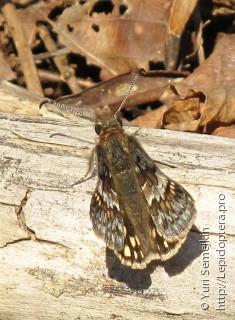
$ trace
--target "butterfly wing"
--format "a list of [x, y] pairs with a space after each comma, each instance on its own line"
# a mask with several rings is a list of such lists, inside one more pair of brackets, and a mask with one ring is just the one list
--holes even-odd
[[108, 163], [105, 155], [99, 147], [96, 147], [97, 156], [98, 160], [98, 170], [99, 176], [96, 188], [91, 200], [90, 211], [90, 215], [93, 226], [93, 229], [97, 236], [101, 238], [105, 241], [109, 248], [117, 250], [123, 248], [124, 243], [125, 231], [123, 217], [113, 183], [112, 177], [110, 173]]
[[130, 137], [130, 148], [133, 159], [138, 180], [147, 202], [150, 209], [150, 213], [158, 234], [160, 235], [169, 243], [184, 239], [192, 226], [195, 219], [196, 213], [194, 202], [191, 196], [182, 186], [170, 179], [160, 171], [154, 162], [143, 149], [134, 137]]

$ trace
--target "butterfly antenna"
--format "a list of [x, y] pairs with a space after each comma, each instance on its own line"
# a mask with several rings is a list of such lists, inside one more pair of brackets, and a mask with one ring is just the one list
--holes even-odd
[[71, 112], [76, 115], [81, 117], [86, 118], [94, 122], [95, 120], [95, 118], [91, 117], [80, 112], [70, 107], [63, 104], [61, 104], [49, 98], [48, 98], [44, 99], [44, 100], [40, 102], [39, 107], [40, 109], [44, 104], [49, 103], [56, 106], [61, 109], [64, 110]]
[[121, 104], [118, 108], [115, 113], [115, 115], [121, 110], [123, 106], [126, 102], [136, 82], [138, 78], [141, 71], [142, 70], [137, 70], [136, 74], [132, 82], [128, 91]]
[[[95, 122], [95, 118], [84, 114], [70, 107], [63, 104], [61, 104], [49, 98], [45, 98], [47, 99], [42, 100], [40, 104], [39, 103], [39, 108], [41, 108], [44, 104], [49, 103], [56, 106], [60, 109], [65, 110], [71, 112], [76, 115], [81, 117], [89, 119], [91, 121]], [[116, 111], [114, 115], [116, 115], [122, 108], [129, 96], [138, 78], [141, 73], [145, 74], [145, 70], [143, 69], [138, 69], [134, 78], [127, 93], [118, 109]]]

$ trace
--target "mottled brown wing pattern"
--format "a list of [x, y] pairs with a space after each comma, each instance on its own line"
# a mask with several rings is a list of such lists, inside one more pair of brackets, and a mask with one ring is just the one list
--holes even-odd
[[143, 252], [142, 244], [138, 237], [137, 238], [132, 230], [131, 225], [127, 225], [125, 231], [126, 229], [126, 234], [124, 240], [124, 245], [122, 250], [115, 251], [121, 262], [125, 265], [130, 266], [134, 269], [142, 269], [146, 267], [148, 263], [155, 259], [161, 260], [163, 261], [168, 259], [174, 255], [178, 251], [185, 239], [178, 239], [177, 241], [168, 243], [157, 231], [154, 225], [149, 231], [149, 237], [152, 237], [155, 242], [155, 250], [149, 251], [147, 255], [144, 255]]
[[132, 226], [125, 214], [120, 207], [118, 201], [116, 194], [112, 191], [110, 178], [102, 175], [99, 178], [96, 189], [91, 201], [90, 215], [93, 225], [93, 229], [97, 236], [103, 239], [108, 247], [114, 250], [115, 253], [120, 259], [123, 264], [137, 268], [144, 268], [146, 265], [145, 258], [143, 255], [138, 237], [136, 237]]
[[123, 215], [120, 208], [117, 196], [115, 189], [113, 185], [113, 181], [108, 167], [107, 161], [102, 153], [97, 152], [98, 164], [98, 169], [99, 177], [97, 185], [94, 193], [91, 200], [90, 211], [90, 215], [93, 226], [93, 229], [97, 236], [98, 236], [104, 240], [108, 246], [110, 248], [115, 250], [123, 248], [124, 242], [125, 233], [125, 229], [123, 219]]
[[146, 204], [149, 210], [146, 209], [146, 213], [149, 214], [150, 228], [148, 232], [149, 238], [153, 238], [154, 246], [146, 253], [143, 249], [143, 244], [138, 237], [123, 208], [122, 204], [120, 204], [113, 180], [105, 154], [98, 146], [97, 151], [99, 178], [95, 192], [92, 198], [90, 213], [95, 233], [104, 240], [109, 248], [113, 249], [120, 259], [122, 263], [133, 268], [145, 268], [148, 263], [154, 259], [166, 260], [173, 256], [179, 249], [186, 238], [186, 236], [192, 225], [195, 217], [194, 201], [185, 189], [162, 173], [157, 167], [153, 161], [140, 146], [136, 139], [128, 136], [130, 153], [138, 180], [140, 186], [146, 200]]
[[164, 238], [168, 243], [178, 241], [180, 239], [184, 239], [192, 226], [196, 216], [196, 212], [194, 204], [194, 201], [191, 196], [182, 186], [170, 179], [164, 174], [160, 170], [139, 144], [135, 138], [130, 137], [130, 151], [133, 157], [133, 161], [135, 162], [135, 168], [140, 185], [150, 208], [150, 213], [158, 234]]

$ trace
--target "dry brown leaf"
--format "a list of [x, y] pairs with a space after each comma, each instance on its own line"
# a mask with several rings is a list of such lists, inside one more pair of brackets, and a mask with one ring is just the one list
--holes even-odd
[[151, 128], [161, 128], [162, 126], [162, 119], [164, 112], [168, 109], [165, 107], [161, 107], [163, 108], [160, 108], [151, 112], [149, 112], [142, 116], [140, 116], [136, 119], [132, 121], [132, 125], [133, 124], [140, 127]]
[[[164, 49], [166, 26], [167, 21], [169, 17], [172, 0], [165, 0], [141, 1], [133, 0], [128, 2], [128, 9], [124, 14], [120, 15], [117, 5], [110, 14], [98, 13], [94, 13], [91, 17], [85, 14], [81, 15], [82, 6], [78, 5], [67, 8], [59, 18], [59, 25], [54, 26], [60, 37], [60, 41], [70, 49], [75, 52], [84, 54], [89, 62], [98, 65], [112, 76], [118, 74], [127, 72], [136, 67], [148, 69], [148, 64], [149, 60], [156, 61], [164, 61]], [[68, 30], [67, 25], [69, 25], [72, 30]]]
[[184, 0], [174, 0], [172, 4], [170, 17], [168, 30], [167, 37], [165, 55], [165, 63], [166, 67], [170, 70], [174, 70], [176, 68], [178, 57], [179, 50], [181, 42], [181, 36], [184, 31], [189, 19], [193, 13], [198, 2], [198, 0], [190, 0], [192, 1]]
[[220, 127], [215, 130], [212, 134], [217, 136], [221, 136], [229, 138], [235, 138], [235, 125], [231, 125], [233, 126], [224, 127]]
[[[85, 90], [79, 94], [66, 96], [58, 99], [58, 102], [82, 109], [95, 109], [103, 105], [109, 105], [114, 111], [119, 106], [126, 95], [130, 87], [130, 83], [132, 82], [134, 75], [133, 73], [126, 73], [128, 74], [121, 75], [100, 83], [92, 87]], [[171, 83], [170, 74], [169, 72], [164, 73], [159, 71], [149, 76], [140, 75], [133, 89], [124, 106], [127, 109], [137, 105], [148, 103], [158, 100], [167, 86]]]
[[[186, 79], [180, 83], [166, 90], [161, 98], [165, 103], [169, 110], [164, 114], [163, 123], [163, 128], [170, 128], [174, 127], [175, 130], [196, 131], [200, 131], [209, 133], [214, 130], [218, 123], [229, 124], [235, 121], [235, 65], [234, 61], [235, 43], [235, 35], [231, 34], [220, 34], [217, 41], [214, 51], [209, 58]], [[172, 98], [172, 95], [175, 95], [175, 102]], [[195, 106], [195, 99], [199, 102]], [[198, 126], [195, 125], [197, 122]]]
[[183, 32], [187, 23], [189, 18], [195, 9], [196, 6], [198, 1], [196, 0], [190, 0], [192, 1], [184, 0], [174, 0], [173, 3], [171, 10], [171, 14], [169, 26], [170, 32], [171, 33], [179, 37]]
[[186, 131], [194, 131], [197, 129], [199, 122], [199, 106], [200, 102], [199, 99], [195, 97], [185, 101], [175, 101], [173, 110], [167, 110], [164, 115], [165, 127], [165, 128], [173, 130]]
[[[88, 63], [92, 63], [101, 67], [103, 74], [103, 78], [108, 78], [118, 74], [124, 73], [138, 67], [148, 70], [149, 66], [149, 61], [158, 62], [165, 62], [166, 56], [169, 61], [166, 51], [173, 52], [166, 41], [167, 35], [172, 3], [179, 2], [178, 0], [156, 0], [146, 1], [130, 0], [126, 2], [127, 10], [121, 15], [119, 9], [120, 1], [113, 1], [114, 7], [112, 13], [107, 14], [101, 13], [94, 13], [90, 16], [84, 10], [83, 6], [78, 4], [66, 9], [58, 19], [59, 23], [53, 25], [55, 30], [59, 35], [60, 42], [67, 46], [72, 51], [86, 56]], [[194, 0], [192, 5], [187, 7], [184, 11], [185, 16], [183, 20], [185, 26], [198, 0]], [[178, 49], [174, 53], [174, 63], [176, 62]], [[177, 16], [176, 12], [182, 12], [178, 9], [173, 12], [173, 16]], [[180, 36], [177, 32], [177, 42], [180, 42]], [[179, 29], [183, 32], [182, 22]], [[174, 20], [174, 28], [176, 30], [176, 21]], [[180, 0], [181, 4], [188, 2]]]
[[64, 0], [50, 0], [50, 1], [43, 2], [45, 1], [39, 1], [25, 8], [21, 9], [17, 9], [17, 11], [19, 18], [20, 19], [26, 35], [30, 42], [31, 44], [33, 41], [33, 37], [36, 37], [36, 33], [37, 23], [39, 21], [45, 21], [47, 20], [47, 16], [51, 11], [57, 7], [59, 7], [63, 4]]

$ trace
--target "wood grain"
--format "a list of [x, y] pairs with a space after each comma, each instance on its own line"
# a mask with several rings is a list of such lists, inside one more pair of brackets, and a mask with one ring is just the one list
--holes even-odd
[[[234, 185], [235, 176], [234, 153], [234, 140], [216, 137], [163, 130], [140, 129], [135, 135], [149, 154], [166, 174], [180, 183], [191, 193], [195, 200], [198, 213], [195, 224], [185, 244], [177, 256], [165, 263], [154, 262], [145, 270], [132, 270], [123, 266], [93, 233], [89, 216], [89, 204], [96, 182], [96, 177], [71, 187], [74, 183], [83, 177], [88, 167], [89, 156], [94, 146], [96, 136], [92, 124], [84, 119], [74, 122], [66, 120], [24, 116], [0, 113], [0, 162], [1, 166], [0, 197], [0, 320], [63, 319], [162, 319], [234, 319], [235, 307], [235, 294], [234, 289], [235, 275], [233, 264], [235, 256]], [[219, 289], [217, 276], [221, 275], [219, 268], [219, 215], [223, 210], [221, 202], [223, 196], [225, 205], [225, 229], [226, 233], [225, 252], [226, 269], [225, 274], [225, 311], [217, 310]], [[200, 240], [202, 231], [209, 231], [209, 255], [205, 256]], [[30, 107], [31, 101], [21, 97], [18, 101], [18, 109]], [[203, 289], [203, 280], [209, 280], [209, 297], [202, 299]], [[200, 274], [205, 268], [206, 259], [208, 263], [209, 276]], [[201, 306], [204, 302], [209, 304], [209, 310], [202, 310]], [[136, 128], [127, 128], [126, 131], [131, 134], [136, 132]], [[0, 100], [1, 111], [4, 102]]]

